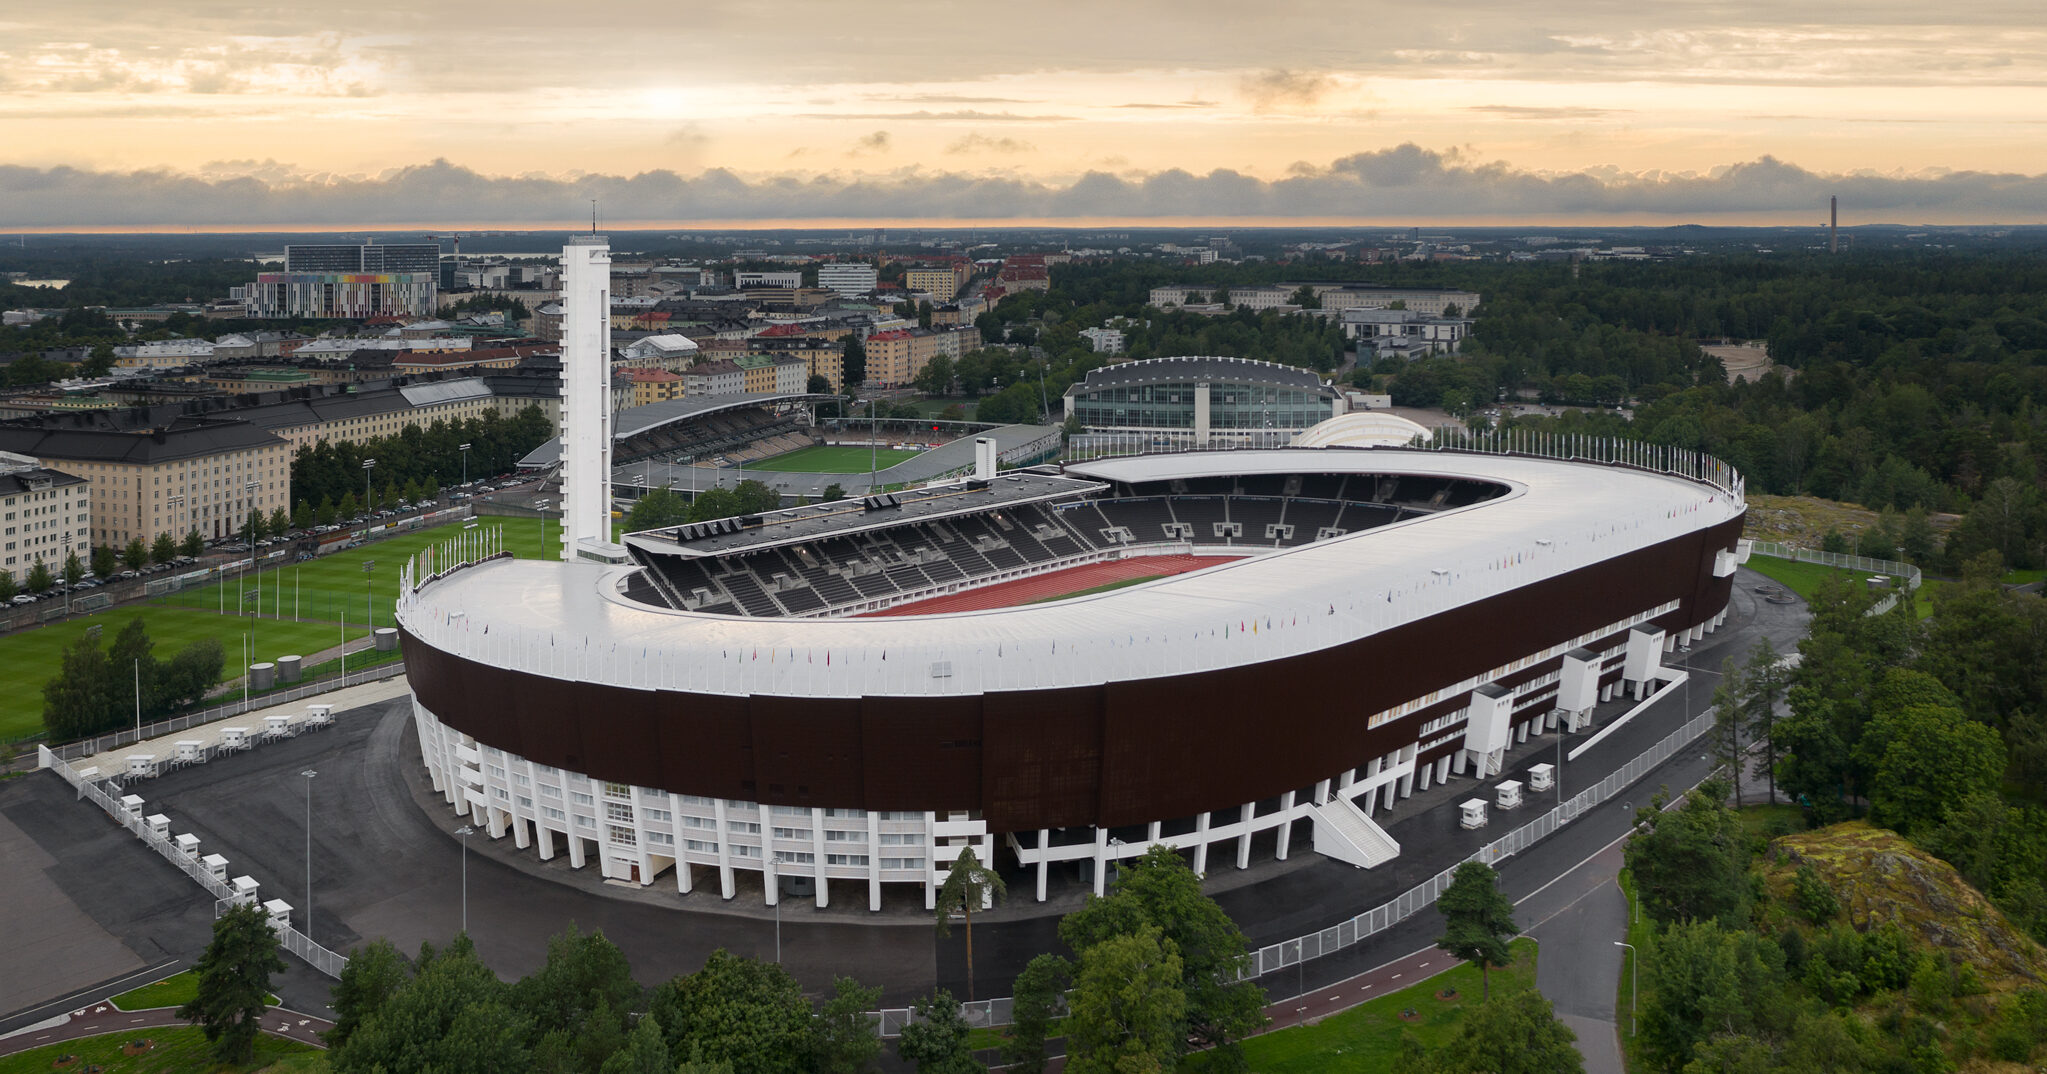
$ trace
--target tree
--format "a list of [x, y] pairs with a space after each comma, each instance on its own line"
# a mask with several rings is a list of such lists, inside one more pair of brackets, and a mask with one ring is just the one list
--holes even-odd
[[1626, 864], [1635, 881], [1643, 910], [1660, 923], [1692, 920], [1711, 920], [1737, 926], [1746, 916], [1752, 892], [1747, 878], [1748, 852], [1738, 816], [1722, 804], [1729, 792], [1724, 781], [1709, 780], [1689, 794], [1679, 809], [1664, 811], [1662, 794], [1636, 813], [1636, 833], [1625, 847]]
[[0, 603], [10, 602], [19, 592], [19, 586], [11, 570], [0, 568]]
[[134, 536], [124, 548], [122, 554], [123, 565], [129, 570], [139, 570], [148, 565], [148, 550], [141, 536]]
[[90, 565], [92, 573], [102, 580], [112, 577], [118, 571], [119, 555], [111, 546], [97, 545], [90, 550]]
[[849, 336], [845, 340], [842, 355], [842, 372], [843, 382], [848, 385], [864, 384], [866, 356], [864, 345], [856, 338]]
[[1871, 724], [1870, 735], [1886, 741], [1870, 791], [1872, 819], [1907, 834], [1939, 825], [1950, 803], [1977, 794], [1996, 792], [2006, 761], [2004, 748], [1994, 730], [1969, 720], [1958, 708], [1916, 705], [1895, 713], [1880, 714]]
[[798, 985], [781, 966], [736, 956], [721, 948], [714, 951], [699, 972], [670, 980], [655, 989], [649, 1008], [664, 1028], [671, 1055], [690, 1052], [703, 1060], [732, 1062], [736, 1074], [765, 1074], [802, 1068], [815, 1049], [812, 1009]]
[[1045, 953], [1034, 957], [1015, 981], [1012, 1005], [1012, 1024], [1001, 1050], [1002, 1062], [1022, 1074], [1040, 1074], [1046, 1062], [1045, 1045], [1052, 1021], [1063, 1005], [1063, 996], [1072, 976], [1072, 965], [1060, 955]]
[[110, 710], [108, 665], [98, 630], [88, 630], [64, 648], [57, 674], [48, 679], [43, 686], [44, 702], [43, 723], [52, 741], [63, 742], [93, 734], [105, 728]]
[[878, 1006], [882, 993], [879, 987], [865, 987], [851, 977], [835, 976], [832, 995], [824, 1002], [816, 1024], [816, 1069], [824, 1074], [858, 1074], [870, 1070], [880, 1055], [882, 1048], [877, 1019], [868, 1013]]
[[1485, 1002], [1470, 1010], [1452, 1039], [1432, 1052], [1423, 1052], [1396, 1068], [1397, 1074], [1582, 1074], [1583, 1059], [1575, 1046], [1576, 1035], [1555, 1017], [1553, 1006], [1540, 992], [1530, 989], [1504, 995], [1498, 1000]]
[[1747, 756], [1744, 732], [1749, 721], [1745, 701], [1746, 689], [1740, 672], [1731, 657], [1723, 660], [1720, 683], [1712, 695], [1714, 722], [1709, 743], [1714, 760], [1730, 771], [1736, 809], [1742, 808], [1742, 795], [1740, 787]]
[[208, 948], [194, 968], [198, 980], [195, 998], [177, 1010], [177, 1017], [197, 1024], [214, 1048], [215, 1058], [221, 1063], [240, 1064], [249, 1061], [270, 991], [270, 975], [287, 969], [278, 954], [278, 938], [263, 909], [252, 904], [236, 905], [216, 919]]
[[669, 486], [648, 491], [637, 500], [625, 518], [625, 527], [628, 533], [675, 525], [688, 519], [691, 504]]
[[244, 520], [239, 534], [253, 546], [253, 542], [263, 539], [269, 534], [268, 522], [266, 517], [260, 509], [251, 509]]
[[413, 977], [356, 1027], [344, 1045], [329, 1052], [329, 1066], [339, 1074], [410, 1074], [430, 1071], [436, 1074], [477, 1074], [530, 1069], [529, 1024], [510, 1007], [507, 987], [477, 957], [467, 935], [460, 935], [440, 952], [423, 945]]
[[341, 1048], [364, 1021], [376, 1014], [410, 979], [409, 969], [395, 948], [388, 940], [379, 939], [350, 952], [349, 959], [331, 992], [331, 1006], [337, 1015], [333, 1028], [322, 1035], [329, 1048]]
[[150, 558], [154, 564], [166, 564], [172, 562], [178, 555], [178, 542], [167, 530], [157, 534], [151, 545]]
[[815, 395], [828, 395], [832, 393], [831, 385], [829, 379], [820, 374], [811, 374], [806, 383], [806, 392]]
[[929, 396], [945, 395], [951, 386], [954, 376], [954, 362], [948, 355], [940, 354], [931, 357], [913, 379], [913, 387]]
[[554, 1031], [571, 1032], [586, 1028], [594, 1012], [601, 1009], [613, 1034], [623, 1034], [625, 1015], [641, 1007], [645, 991], [631, 977], [630, 968], [622, 951], [599, 931], [584, 934], [572, 923], [566, 931], [549, 938], [544, 965], [512, 986], [510, 1001], [515, 1010], [531, 1021], [536, 1037]]
[[193, 642], [181, 650], [160, 670], [158, 678], [158, 704], [163, 711], [182, 708], [197, 702], [220, 681], [225, 661], [225, 651], [217, 638], [207, 637]]
[[205, 544], [204, 537], [195, 526], [188, 531], [181, 543], [180, 550], [182, 555], [195, 558], [204, 552]]
[[673, 1074], [676, 1066], [666, 1045], [658, 1019], [651, 1015], [642, 1017], [627, 1038], [624, 1047], [605, 1058], [599, 1069], [599, 1074]]
[[75, 549], [67, 552], [66, 558], [62, 568], [62, 578], [67, 588], [75, 586], [85, 576], [85, 566]]
[[1006, 893], [1006, 885], [992, 868], [983, 868], [971, 847], [964, 847], [952, 864], [935, 897], [935, 918], [938, 935], [942, 938], [949, 936], [951, 913], [958, 912], [964, 916], [968, 988], [968, 1000], [974, 999], [972, 916], [975, 909], [988, 907]]
[[980, 1074], [986, 1069], [973, 1058], [972, 1049], [967, 1043], [970, 1027], [961, 1013], [958, 1003], [948, 990], [938, 989], [928, 996], [918, 1000], [912, 1005], [912, 1020], [903, 1026], [898, 1041], [898, 1052], [904, 1060], [914, 1063], [919, 1074]]
[[279, 506], [272, 511], [267, 520], [266, 527], [269, 534], [274, 535], [281, 535], [289, 531], [293, 526], [293, 521], [289, 512], [283, 507]]
[[1776, 802], [1776, 752], [1775, 729], [1778, 707], [1784, 700], [1790, 683], [1790, 674], [1769, 638], [1760, 637], [1749, 653], [1743, 671], [1742, 707], [1745, 711], [1744, 728], [1751, 742], [1762, 746], [1764, 752], [1763, 765], [1769, 781], [1770, 802]]
[[1155, 927], [1147, 925], [1133, 933], [1113, 936], [1083, 951], [1065, 1029], [1069, 1056], [1065, 1069], [1073, 1074], [1121, 1074], [1144, 1071], [1170, 1071], [1184, 1047], [1184, 1030], [1189, 1004], [1181, 985], [1184, 970], [1174, 945]]
[[1226, 1065], [1239, 1055], [1235, 1042], [1265, 1024], [1263, 990], [1247, 980], [1250, 958], [1246, 938], [1219, 905], [1201, 891], [1199, 879], [1174, 847], [1154, 846], [1136, 861], [1123, 864], [1112, 894], [1105, 898], [1090, 897], [1060, 922], [1060, 935], [1070, 948], [1080, 953], [1115, 935], [1132, 935], [1149, 925], [1160, 929], [1181, 960], [1189, 1035], [1217, 1051]]
[[301, 530], [309, 530], [317, 524], [316, 519], [315, 509], [310, 502], [302, 498], [297, 503], [291, 517], [291, 528]]
[[822, 502], [831, 502], [846, 499], [846, 492], [843, 486], [837, 482], [833, 482], [822, 489]]
[[1289, 298], [1289, 303], [1302, 309], [1321, 309], [1321, 301], [1312, 285], [1304, 284], [1292, 293]]
[[30, 569], [26, 581], [26, 586], [31, 592], [40, 593], [47, 591], [55, 584], [51, 569], [39, 554]]
[[1511, 964], [1512, 955], [1507, 943], [1519, 930], [1513, 920], [1513, 903], [1497, 888], [1497, 875], [1491, 867], [1480, 862], [1466, 861], [1454, 870], [1452, 883], [1437, 900], [1437, 907], [1445, 919], [1445, 933], [1435, 941], [1437, 946], [1460, 960], [1479, 963], [1481, 969], [1483, 998], [1489, 999], [1489, 970], [1493, 965], [1504, 966]]
[[353, 518], [361, 514], [363, 509], [359, 506], [358, 502], [352, 490], [343, 493], [336, 509], [336, 518], [341, 519]]
[[1657, 982], [1642, 1006], [1639, 1039], [1660, 1070], [1679, 1070], [1691, 1058], [1695, 1045], [1716, 1035], [1753, 1033], [1784, 1026], [1790, 1015], [1782, 996], [1784, 954], [1774, 941], [1747, 930], [1733, 931], [1707, 919], [1670, 923], [1643, 953], [1645, 976]]

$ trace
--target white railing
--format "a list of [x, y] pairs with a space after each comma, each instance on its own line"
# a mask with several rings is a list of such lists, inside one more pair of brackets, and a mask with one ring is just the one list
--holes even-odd
[[55, 756], [67, 761], [77, 760], [257, 709], [290, 703], [336, 690], [390, 679], [405, 674], [405, 664], [401, 661], [309, 682], [283, 690], [276, 690], [144, 725], [139, 730], [131, 728], [47, 748]]
[[[234, 890], [224, 881], [216, 877], [202, 861], [189, 857], [167, 836], [156, 833], [139, 812], [131, 813], [102, 787], [79, 776], [68, 763], [47, 747], [39, 746], [39, 766], [54, 771], [76, 790], [80, 798], [91, 801], [171, 864], [197, 883], [215, 898], [215, 918], [234, 901]], [[287, 925], [278, 932], [281, 945], [320, 971], [337, 979], [348, 961], [346, 957], [323, 947]]]
[[[1261, 976], [1356, 945], [1432, 906], [1452, 881], [1456, 867], [1470, 860], [1491, 865], [1526, 849], [1596, 806], [1613, 798], [1707, 732], [1715, 722], [1712, 712], [1691, 719], [1600, 781], [1391, 900], [1329, 927], [1253, 951], [1241, 981]], [[962, 1012], [972, 1026], [1009, 1025], [1012, 997], [962, 1003]], [[909, 1009], [885, 1009], [878, 1012], [882, 1036], [896, 1035], [912, 1017]]]
[[1903, 562], [1805, 549], [1783, 543], [1758, 541], [1751, 544], [1752, 554], [1826, 566], [1851, 571], [1889, 576], [1903, 579], [1906, 591], [1917, 591], [1923, 582], [1921, 568]]

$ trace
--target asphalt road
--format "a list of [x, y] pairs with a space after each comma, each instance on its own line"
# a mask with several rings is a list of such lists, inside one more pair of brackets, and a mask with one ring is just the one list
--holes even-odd
[[[406, 702], [394, 701], [340, 715], [336, 727], [168, 775], [135, 788], [182, 830], [201, 835], [203, 852], [218, 852], [262, 884], [262, 897], [306, 902], [306, 768], [319, 771], [311, 786], [312, 935], [342, 951], [369, 937], [387, 937], [408, 953], [422, 942], [444, 943], [462, 925], [464, 859], [452, 810], [426, 793]], [[625, 949], [639, 979], [650, 984], [697, 968], [716, 947], [773, 959], [779, 934], [784, 965], [815, 995], [845, 971], [884, 989], [884, 1005], [901, 1007], [937, 983], [965, 996], [964, 929], [938, 941], [918, 899], [893, 899], [889, 910], [873, 916], [841, 896], [828, 912], [785, 898], [779, 927], [754, 890], [726, 903], [702, 888], [684, 902], [666, 876], [647, 889], [605, 885], [591, 868], [572, 874], [563, 855], [550, 863], [477, 834], [466, 859], [468, 925], [484, 959], [506, 978], [527, 974], [544, 960], [546, 938], [572, 924], [602, 930]], [[66, 899], [80, 911], [68, 925], [81, 943], [117, 941], [136, 966], [195, 959], [204, 946], [212, 917], [211, 899], [47, 773], [0, 785], [0, 816], [27, 833], [50, 859], [40, 903]], [[1239, 874], [1229, 853], [1212, 854], [1213, 892], [1257, 946], [1288, 939], [1381, 904], [1547, 807], [1537, 802], [1477, 833], [1456, 827], [1456, 805], [1479, 785], [1455, 778], [1379, 815], [1405, 851], [1385, 868], [1359, 870], [1315, 856], [1302, 834], [1289, 862], [1272, 862], [1268, 834], [1252, 868]], [[1622, 835], [1658, 786], [1689, 787], [1711, 767], [1702, 749], [1678, 755], [1621, 799], [1607, 803], [1500, 866], [1504, 890], [1524, 899]], [[1031, 901], [1029, 884], [1012, 882], [1010, 902], [976, 918], [974, 943], [979, 994], [1006, 995], [1013, 975], [1038, 952], [1058, 949], [1056, 916], [1080, 901], [1082, 884], [1065, 877], [1048, 905]], [[1705, 709], [1720, 659], [1744, 652], [1765, 634], [1786, 650], [1804, 633], [1804, 607], [1762, 604], [1748, 589], [1763, 579], [1743, 571], [1727, 626], [1695, 647], [1690, 710]], [[1429, 946], [1442, 927], [1435, 913], [1423, 913], [1351, 948], [1262, 980], [1275, 1000], [1340, 983]], [[1685, 719], [1682, 690], [1565, 768], [1566, 793], [1642, 751]], [[293, 963], [277, 992], [292, 1009], [326, 1015], [328, 980]], [[1554, 741], [1545, 737], [1511, 752], [1506, 773], [1553, 760]], [[0, 939], [0, 977], [15, 978], [32, 957], [19, 936]], [[37, 969], [39, 983], [20, 991], [57, 998], [92, 983]], [[0, 1032], [50, 1015], [47, 1008], [0, 1020]], [[1569, 1005], [1596, 1009], [1598, 986]], [[116, 956], [104, 975], [132, 971]], [[1604, 707], [1602, 721], [1626, 706]]]

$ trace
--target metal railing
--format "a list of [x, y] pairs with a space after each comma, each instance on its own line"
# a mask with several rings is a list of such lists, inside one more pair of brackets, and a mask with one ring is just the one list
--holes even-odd
[[44, 746], [55, 756], [70, 761], [186, 730], [193, 727], [275, 705], [285, 705], [332, 691], [395, 678], [405, 673], [405, 661], [400, 661], [304, 683], [285, 690], [275, 690], [163, 720], [144, 724], [139, 732], [134, 728], [64, 743], [60, 746]]
[[[1456, 868], [1468, 860], [1492, 865], [1530, 847], [1596, 806], [1612, 799], [1708, 731], [1715, 722], [1712, 712], [1694, 717], [1599, 782], [1392, 899], [1330, 927], [1260, 948], [1251, 954], [1248, 968], [1239, 980], [1248, 980], [1352, 947], [1431, 907], [1452, 882]], [[963, 1003], [960, 1008], [970, 1025], [989, 1028], [1009, 1024], [1014, 998], [1001, 998]], [[882, 1036], [893, 1036], [914, 1017], [908, 1009], [885, 1009], [878, 1012]]]
[[[91, 801], [176, 868], [193, 880], [215, 898], [215, 918], [235, 902], [235, 893], [228, 883], [216, 877], [202, 861], [189, 857], [167, 836], [156, 833], [139, 812], [131, 813], [98, 784], [85, 780], [64, 760], [46, 746], [38, 746], [40, 766], [56, 772], [77, 791], [79, 797]], [[348, 957], [325, 948], [288, 925], [278, 930], [281, 946], [325, 974], [338, 979]]]
[[1905, 590], [1912, 591], [1919, 589], [1922, 583], [1922, 571], [1911, 563], [1805, 549], [1783, 543], [1758, 541], [1751, 544], [1752, 554], [1822, 565], [1852, 571], [1903, 578]]

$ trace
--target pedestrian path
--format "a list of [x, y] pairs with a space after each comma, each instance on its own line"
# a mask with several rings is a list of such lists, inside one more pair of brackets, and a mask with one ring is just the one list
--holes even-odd
[[[131, 1012], [119, 1010], [108, 1000], [71, 1011], [64, 1015], [0, 1038], [0, 1057], [61, 1042], [108, 1034], [158, 1028], [184, 1027], [192, 1024], [176, 1016], [174, 1007], [155, 1008]], [[333, 1028], [332, 1022], [279, 1007], [270, 1007], [261, 1016], [260, 1029], [267, 1034], [325, 1049], [321, 1034]]]
[[166, 765], [175, 757], [175, 742], [196, 740], [209, 753], [220, 741], [224, 729], [238, 727], [247, 729], [253, 738], [263, 730], [265, 717], [272, 715], [300, 715], [312, 704], [326, 705], [338, 713], [409, 694], [409, 680], [403, 675], [384, 680], [369, 682], [267, 707], [224, 715], [217, 719], [122, 747], [95, 754], [72, 763], [74, 769], [97, 767], [102, 777], [123, 779], [128, 775], [130, 755], [150, 755]]

